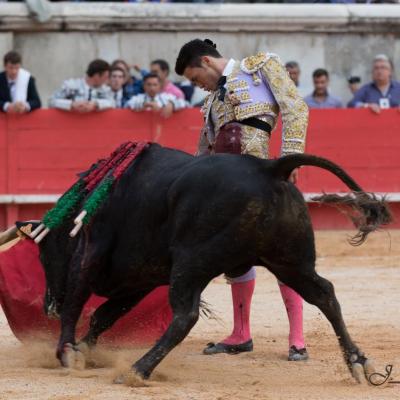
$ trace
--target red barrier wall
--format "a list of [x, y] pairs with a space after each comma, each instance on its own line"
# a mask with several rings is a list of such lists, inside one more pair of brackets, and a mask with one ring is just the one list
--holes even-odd
[[[198, 109], [189, 109], [176, 114], [166, 121], [151, 113], [136, 113], [126, 110], [115, 110], [87, 115], [78, 115], [55, 110], [41, 110], [22, 116], [0, 115], [0, 194], [60, 194], [74, 181], [76, 172], [86, 169], [95, 159], [108, 155], [120, 142], [128, 140], [144, 140], [157, 142], [163, 145], [181, 149], [191, 153], [195, 152], [202, 120]], [[345, 110], [311, 110], [306, 152], [327, 157], [344, 167], [367, 191], [400, 193], [400, 111], [387, 109], [377, 116], [368, 110]], [[328, 172], [314, 168], [301, 169], [299, 187], [303, 192], [346, 191], [345, 186]], [[0, 205], [0, 230], [17, 219], [39, 218], [50, 205], [35, 204], [13, 205]], [[335, 211], [310, 205], [315, 226], [321, 228], [342, 228], [350, 225]], [[279, 156], [280, 138], [280, 126], [273, 134], [271, 156]], [[393, 208], [400, 215], [398, 202]]]

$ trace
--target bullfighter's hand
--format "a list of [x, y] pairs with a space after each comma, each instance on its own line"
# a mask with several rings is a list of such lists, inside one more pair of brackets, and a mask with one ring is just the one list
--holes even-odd
[[298, 177], [299, 169], [297, 168], [293, 170], [290, 175], [288, 179], [290, 183], [296, 184], [298, 180]]
[[173, 114], [174, 108], [172, 103], [168, 103], [167, 105], [162, 108], [161, 112], [161, 116], [165, 118], [168, 118]]

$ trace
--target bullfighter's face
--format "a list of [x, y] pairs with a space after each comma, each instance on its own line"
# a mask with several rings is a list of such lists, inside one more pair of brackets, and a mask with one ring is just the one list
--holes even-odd
[[218, 85], [217, 83], [221, 75], [221, 73], [216, 66], [211, 57], [205, 57], [202, 57], [200, 66], [189, 66], [185, 68], [183, 75], [195, 85], [207, 91], [213, 91], [217, 89]]

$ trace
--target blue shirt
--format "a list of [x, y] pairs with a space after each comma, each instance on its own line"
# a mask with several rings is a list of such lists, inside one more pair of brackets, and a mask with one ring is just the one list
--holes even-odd
[[328, 108], [341, 108], [343, 107], [342, 103], [340, 99], [327, 93], [327, 95], [324, 101], [317, 101], [314, 96], [315, 95], [311, 94], [305, 97], [304, 100], [309, 107], [310, 108], [317, 108], [321, 109]]
[[[131, 83], [126, 83], [123, 87], [123, 93], [122, 106], [123, 106], [134, 96], [140, 94], [144, 92], [143, 87], [143, 80], [141, 79], [137, 79], [136, 77], [132, 76]], [[140, 73], [142, 77], [146, 76], [149, 72], [148, 71], [143, 69]]]
[[400, 106], [400, 82], [392, 80], [390, 84], [389, 88], [386, 94], [383, 94], [373, 82], [366, 84], [359, 89], [355, 94], [353, 99], [348, 103], [348, 107], [361, 107], [365, 103], [369, 103], [380, 104], [380, 99], [388, 99], [390, 107], [396, 107]]

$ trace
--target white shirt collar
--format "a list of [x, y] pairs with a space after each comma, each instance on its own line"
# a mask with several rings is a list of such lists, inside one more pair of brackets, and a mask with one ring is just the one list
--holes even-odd
[[231, 58], [226, 65], [225, 68], [222, 73], [222, 76], [229, 76], [232, 72], [235, 64], [235, 60], [232, 58]]

